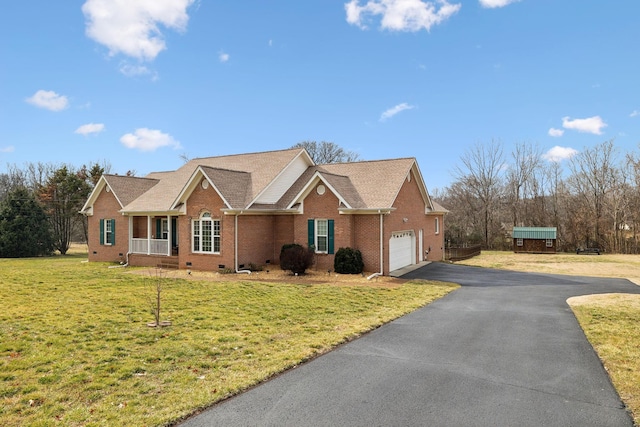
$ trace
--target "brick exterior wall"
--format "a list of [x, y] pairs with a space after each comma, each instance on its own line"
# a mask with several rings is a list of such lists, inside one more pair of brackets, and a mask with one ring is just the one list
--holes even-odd
[[368, 272], [380, 272], [380, 214], [374, 214], [372, 215], [354, 215], [354, 238], [355, 242], [353, 248], [361, 251], [364, 264], [364, 270]]
[[[278, 265], [281, 247], [285, 244], [297, 243], [305, 247], [309, 244], [307, 226], [309, 219], [326, 219], [334, 221], [334, 253], [341, 247], [351, 247], [361, 251], [366, 272], [380, 272], [380, 214], [361, 214], [355, 215], [338, 213], [339, 199], [327, 187], [324, 195], [317, 194], [316, 185], [303, 200], [303, 214], [279, 215], [238, 215], [238, 264], [248, 268], [250, 263], [262, 266], [269, 260], [271, 264]], [[186, 203], [186, 214], [177, 217], [179, 255], [179, 267], [200, 270], [217, 271], [220, 265], [233, 269], [235, 265], [235, 215], [223, 215], [224, 203], [212, 185], [205, 189], [197, 185]], [[442, 214], [426, 214], [423, 199], [413, 172], [410, 178], [405, 180], [394, 204], [395, 211], [383, 216], [383, 232], [384, 274], [389, 274], [389, 241], [393, 232], [413, 230], [416, 241], [414, 257], [417, 263], [421, 258], [419, 239], [421, 230], [423, 238], [423, 258], [430, 260], [442, 260], [444, 252], [444, 218]], [[94, 215], [89, 218], [89, 261], [122, 261], [128, 249], [128, 218], [117, 213], [120, 207], [114, 195], [103, 190], [93, 206]], [[199, 218], [203, 211], [209, 211], [213, 219], [221, 221], [221, 248], [219, 254], [192, 253], [192, 220]], [[101, 218], [116, 219], [116, 246], [99, 245], [99, 222]], [[320, 271], [333, 270], [334, 254], [316, 254], [313, 269]], [[130, 260], [131, 265], [155, 266], [162, 260], [162, 256], [131, 255]], [[133, 218], [134, 237], [146, 237], [147, 216]], [[435, 224], [438, 217], [440, 233], [436, 234]], [[151, 220], [151, 232], [155, 232], [155, 219]]]
[[341, 247], [354, 247], [354, 242], [353, 229], [354, 219], [352, 215], [342, 215], [338, 213], [339, 204], [339, 200], [327, 187], [325, 192], [321, 195], [316, 192], [317, 185], [307, 196], [304, 200], [304, 211], [303, 215], [296, 215], [294, 222], [294, 242], [289, 243], [298, 243], [304, 247], [308, 247], [308, 219], [321, 219], [334, 220], [334, 254], [326, 254], [322, 253], [316, 254], [314, 266], [312, 268], [319, 271], [333, 270], [334, 266], [334, 259], [335, 252]]
[[[110, 262], [120, 262], [125, 260], [129, 242], [128, 240], [129, 226], [128, 217], [123, 216], [118, 212], [121, 207], [114, 195], [110, 192], [105, 191], [109, 187], [105, 187], [100, 193], [93, 206], [93, 215], [88, 217], [88, 242], [89, 252], [88, 257], [89, 261]], [[100, 245], [100, 219], [115, 219], [115, 245]]]
[[[431, 260], [443, 260], [444, 249], [443, 215], [425, 215], [425, 205], [414, 174], [412, 170], [409, 178], [405, 180], [393, 206], [396, 210], [384, 217], [384, 236], [383, 241], [385, 246], [384, 250], [385, 256], [384, 274], [389, 274], [389, 243], [392, 233], [402, 231], [413, 231], [416, 241], [414, 258], [417, 262], [421, 259], [419, 238], [421, 229], [423, 236], [423, 252], [431, 248], [428, 254], [423, 253], [422, 259]], [[439, 218], [440, 226], [440, 234], [435, 234], [435, 217]]]
[[[205, 190], [198, 184], [187, 202], [186, 214], [178, 217], [179, 268], [191, 268], [197, 270], [217, 271], [221, 264], [228, 268], [235, 268], [235, 261], [234, 241], [235, 235], [235, 218], [231, 215], [224, 215], [220, 210], [226, 207], [215, 189], [211, 185]], [[220, 254], [204, 254], [192, 252], [192, 220], [199, 218], [204, 211], [210, 212], [212, 219], [221, 220], [221, 241]], [[190, 267], [187, 263], [191, 263]]]

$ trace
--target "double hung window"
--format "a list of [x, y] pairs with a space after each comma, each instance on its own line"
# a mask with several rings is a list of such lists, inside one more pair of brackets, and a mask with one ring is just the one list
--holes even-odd
[[308, 245], [314, 247], [316, 253], [333, 254], [334, 252], [334, 220], [328, 219], [308, 219]]
[[100, 219], [99, 223], [100, 231], [100, 245], [115, 245], [115, 219]]

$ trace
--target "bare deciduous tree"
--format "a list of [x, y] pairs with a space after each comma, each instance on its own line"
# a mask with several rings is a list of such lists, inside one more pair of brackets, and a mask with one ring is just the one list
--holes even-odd
[[336, 144], [332, 142], [323, 141], [319, 143], [315, 141], [304, 141], [294, 145], [292, 148], [305, 148], [314, 162], [318, 164], [340, 163], [345, 162], [351, 162], [359, 160], [358, 154], [352, 151], [347, 151]]
[[[455, 173], [457, 178], [466, 191], [475, 197], [479, 202], [479, 207], [482, 217], [482, 224], [485, 248], [492, 248], [495, 236], [491, 235], [495, 232], [494, 225], [496, 225], [494, 212], [498, 209], [503, 192], [504, 183], [504, 164], [503, 147], [501, 143], [494, 140], [488, 146], [478, 143], [462, 154], [461, 159], [463, 167], [457, 167]], [[472, 205], [468, 208], [476, 209]]]

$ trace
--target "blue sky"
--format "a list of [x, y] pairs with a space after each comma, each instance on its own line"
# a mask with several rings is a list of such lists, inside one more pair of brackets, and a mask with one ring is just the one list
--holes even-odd
[[76, 166], [106, 160], [115, 174], [135, 170], [140, 177], [152, 171], [176, 169], [187, 158], [283, 149], [305, 140], [331, 141], [367, 160], [416, 156], [429, 189], [449, 186], [462, 153], [476, 144], [501, 140], [507, 153], [516, 142], [531, 142], [559, 160], [613, 138], [621, 152], [637, 152], [640, 139], [640, 2], [633, 0], [594, 1], [544, 0], [387, 0], [223, 1], [199, 0], [35, 0], [5, 3], [0, 18], [0, 174], [12, 163], [20, 166], [27, 162], [65, 162]]

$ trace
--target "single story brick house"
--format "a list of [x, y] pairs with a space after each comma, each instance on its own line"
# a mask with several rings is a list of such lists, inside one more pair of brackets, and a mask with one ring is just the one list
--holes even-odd
[[88, 248], [90, 261], [120, 261], [136, 266], [172, 265], [184, 269], [216, 271], [223, 268], [241, 271], [251, 264], [261, 266], [278, 263], [281, 248], [284, 244], [295, 243], [316, 248], [315, 270], [333, 270], [334, 252], [342, 246], [361, 250], [366, 271], [384, 274], [424, 260], [443, 260], [445, 209], [431, 200], [416, 160], [412, 158], [319, 165], [314, 163], [304, 148], [193, 159], [175, 171], [151, 173], [145, 177], [106, 175], [101, 177], [82, 209], [88, 220], [89, 233]]
[[557, 247], [557, 227], [514, 227], [512, 232], [513, 246], [514, 253], [556, 253]]

